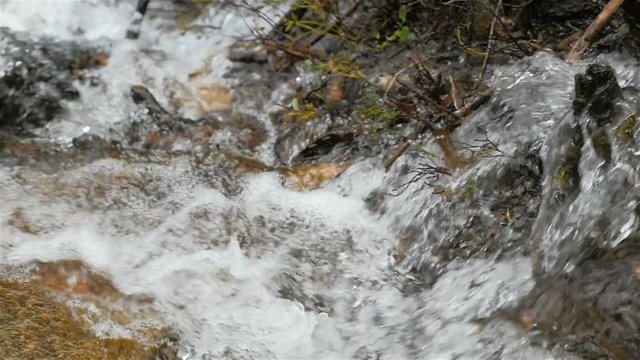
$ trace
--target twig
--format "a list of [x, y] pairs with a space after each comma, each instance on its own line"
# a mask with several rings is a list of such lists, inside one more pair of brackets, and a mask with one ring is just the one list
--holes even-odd
[[307, 43], [309, 47], [313, 46], [319, 41], [327, 34], [328, 34], [341, 24], [343, 18], [347, 18], [352, 15], [363, 2], [365, 0], [356, 0], [356, 2], [343, 14], [339, 18], [334, 21], [327, 27], [325, 29], [322, 33], [318, 34]]
[[279, 34], [283, 39], [286, 35], [287, 21], [298, 19], [302, 19], [305, 15], [309, 7], [301, 6], [297, 6], [298, 2], [297, 2], [292, 5], [290, 9], [278, 22], [272, 29], [269, 34], [269, 38], [276, 38]]
[[410, 146], [412, 141], [416, 140], [420, 135], [429, 130], [434, 128], [426, 121], [424, 121], [415, 126], [413, 131], [409, 134], [405, 140], [400, 146], [384, 163], [385, 171], [388, 171], [395, 161], [407, 151]]
[[450, 128], [454, 128], [459, 126], [467, 115], [478, 108], [486, 103], [492, 96], [494, 91], [491, 88], [485, 91], [477, 98], [472, 102], [464, 105], [462, 108], [454, 112], [458, 116], [454, 122], [450, 124]]
[[502, 0], [498, 0], [493, 16], [491, 24], [490, 29], [487, 46], [487, 50], [484, 58], [482, 67], [479, 78], [473, 90], [478, 89], [484, 79], [485, 74], [489, 59], [492, 50], [493, 44], [493, 39], [495, 27], [498, 17], [498, 12], [502, 5]]
[[450, 91], [453, 104], [455, 109], [458, 110], [462, 107], [462, 102], [460, 98], [460, 91], [457, 86], [456, 83], [451, 75], [450, 74], [449, 79], [451, 90], [452, 91]]
[[462, 161], [457, 150], [451, 140], [447, 129], [439, 129], [432, 132], [439, 146], [443, 152], [449, 168], [455, 170], [459, 169], [463, 167]]
[[[418, 136], [427, 131], [431, 131], [435, 129], [426, 121], [419, 123], [412, 132], [400, 146], [384, 163], [385, 171], [388, 171], [395, 161], [407, 151], [411, 145], [412, 141], [416, 140]], [[484, 104], [490, 99], [493, 94], [493, 90], [490, 89], [484, 92], [474, 101], [465, 105], [460, 109], [455, 111], [453, 114], [457, 115], [457, 121], [450, 125], [450, 128], [455, 128], [461, 124], [464, 117]]]
[[[483, 3], [481, 3], [485, 8], [488, 11], [493, 15], [495, 20], [500, 23], [503, 29], [509, 32], [509, 33], [501, 36], [501, 38], [505, 38], [515, 47], [522, 52], [526, 56], [530, 56], [534, 54], [532, 52], [522, 47], [515, 38], [511, 35], [508, 27], [503, 21], [497, 12], [487, 6]], [[507, 4], [502, 4], [505, 6], [515, 8], [528, 6], [534, 0], [530, 0], [528, 3], [516, 6]]]
[[126, 39], [138, 39], [141, 29], [141, 25], [144, 17], [147, 10], [148, 6], [150, 0], [139, 0], [136, 7], [136, 13], [132, 22], [127, 30], [126, 35]]
[[401, 195], [408, 186], [412, 184], [421, 180], [428, 186], [433, 187], [436, 185], [435, 182], [440, 179], [441, 175], [453, 176], [452, 175], [447, 168], [442, 166], [432, 165], [425, 163], [420, 163], [416, 169], [409, 172], [409, 173], [414, 175], [407, 181], [392, 190], [396, 194], [390, 194], [393, 196], [397, 196]]
[[601, 30], [609, 21], [612, 16], [622, 4], [625, 0], [610, 0], [594, 21], [586, 30], [582, 37], [576, 42], [567, 56], [564, 61], [571, 62], [579, 60], [584, 51], [589, 47], [597, 35]]
[[[485, 129], [479, 128], [479, 130], [484, 134], [484, 139], [475, 139], [472, 144], [467, 143], [458, 141], [457, 144], [463, 146], [462, 150], [470, 152], [472, 155], [476, 153], [481, 153], [481, 157], [493, 158], [502, 157], [505, 155], [499, 148], [497, 144], [489, 138], [488, 133]], [[497, 155], [491, 154], [495, 152]]]
[[424, 95], [419, 91], [413, 88], [413, 87], [406, 83], [398, 79], [397, 81], [398, 83], [406, 88], [417, 96], [421, 99], [428, 102], [437, 108], [441, 111], [446, 113], [457, 119], [458, 121], [462, 121], [463, 120], [460, 116], [449, 110], [443, 107], [435, 101], [427, 96]]

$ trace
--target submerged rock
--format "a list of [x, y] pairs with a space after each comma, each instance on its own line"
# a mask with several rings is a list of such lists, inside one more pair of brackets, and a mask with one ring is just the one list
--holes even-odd
[[422, 225], [409, 226], [410, 231], [403, 231], [403, 236], [396, 256], [403, 260], [407, 252], [412, 251], [408, 259], [410, 266], [416, 269], [441, 269], [450, 261], [457, 259], [508, 257], [515, 255], [527, 255], [529, 251], [528, 241], [532, 225], [538, 211], [542, 184], [540, 160], [536, 144], [525, 144], [509, 158], [502, 158], [494, 163], [490, 170], [470, 169], [470, 174], [461, 181], [449, 186], [436, 186], [434, 196], [439, 196], [441, 200], [432, 205], [420, 218], [426, 219]]
[[593, 358], [634, 359], [640, 357], [640, 302], [637, 295], [640, 290], [640, 238], [631, 239], [620, 246], [618, 250], [594, 250], [585, 261], [576, 268], [571, 274], [553, 275], [539, 279], [534, 288], [511, 313], [513, 318], [527, 329], [536, 330], [556, 344], [561, 345], [584, 358]]
[[101, 50], [73, 42], [54, 41], [50, 39], [35, 40], [0, 26], [0, 55], [3, 64], [0, 70], [0, 128], [6, 128], [16, 132], [27, 132], [32, 129], [46, 124], [64, 111], [63, 102], [78, 99], [80, 94], [73, 82], [81, 79], [82, 70], [104, 65], [108, 59]]
[[532, 232], [532, 239], [536, 261], [536, 273], [556, 274], [560, 272], [569, 272], [595, 249], [613, 248], [639, 231], [640, 219], [635, 211], [640, 200], [640, 175], [637, 171], [638, 159], [634, 152], [640, 145], [637, 138], [620, 136], [620, 129], [629, 125], [629, 119], [635, 119], [637, 111], [632, 104], [624, 102], [612, 68], [599, 65], [592, 65], [587, 68], [586, 73], [576, 76], [574, 105], [575, 115], [564, 119], [554, 130], [543, 146], [543, 161], [545, 168], [544, 190], [542, 204]]

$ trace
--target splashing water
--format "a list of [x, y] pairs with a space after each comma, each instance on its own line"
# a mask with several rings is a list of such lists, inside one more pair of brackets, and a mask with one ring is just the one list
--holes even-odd
[[[238, 180], [243, 190], [233, 197], [206, 186], [194, 172], [188, 156], [177, 155], [155, 161], [100, 160], [52, 174], [20, 166], [0, 168], [2, 192], [0, 261], [9, 265], [77, 259], [110, 279], [122, 294], [150, 295], [164, 322], [179, 332], [185, 359], [227, 356], [244, 359], [324, 358], [388, 359], [411, 358], [570, 358], [570, 355], [534, 346], [513, 323], [497, 320], [484, 327], [474, 321], [517, 303], [533, 286], [530, 257], [516, 250], [528, 246], [528, 227], [499, 226], [483, 246], [484, 257], [471, 248], [466, 257], [448, 248], [448, 241], [469, 227], [469, 219], [476, 218], [483, 225], [504, 223], [504, 211], [482, 199], [491, 198], [503, 179], [521, 180], [511, 170], [523, 147], [537, 149], [545, 166], [554, 166], [554, 155], [567, 137], [562, 126], [571, 116], [572, 76], [585, 69], [583, 64], [569, 65], [542, 52], [528, 60], [497, 70], [492, 81], [497, 95], [455, 132], [455, 140], [461, 142], [491, 134], [505, 156], [483, 158], [449, 183], [453, 194], [469, 194], [466, 206], [451, 206], [431, 187], [413, 184], [400, 196], [388, 198], [383, 216], [368, 211], [364, 199], [375, 189], [385, 189], [404, 180], [401, 170], [385, 174], [377, 159], [362, 160], [321, 189], [301, 193], [285, 187], [276, 172], [253, 174]], [[103, 134], [110, 128], [122, 126], [136, 109], [127, 97], [130, 85], [145, 84], [166, 104], [164, 87], [174, 79], [185, 81], [189, 74], [204, 66], [214, 70], [207, 79], [242, 89], [238, 81], [223, 76], [231, 65], [225, 54], [237, 37], [249, 35], [251, 26], [267, 26], [251, 13], [217, 7], [197, 20], [221, 28], [201, 34], [168, 31], [161, 20], [145, 21], [141, 39], [133, 41], [123, 39], [133, 12], [133, 3], [117, 1], [0, 1], [0, 25], [39, 36], [95, 42], [110, 48], [109, 64], [95, 72], [107, 82], [105, 89], [78, 84], [82, 100], [67, 104], [69, 113], [38, 134], [64, 143], [86, 131]], [[586, 143], [579, 164], [582, 175], [579, 195], [560, 210], [549, 208], [555, 173], [547, 171], [538, 188], [533, 185], [521, 194], [512, 183], [513, 193], [526, 198], [526, 191], [542, 193], [542, 204], [520, 204], [513, 214], [540, 213], [531, 232], [543, 237], [547, 268], [562, 267], [581, 244], [568, 245], [568, 238], [593, 233], [604, 209], [611, 212], [610, 221], [601, 231], [610, 247], [638, 229], [637, 215], [626, 217], [638, 203], [640, 176], [632, 165], [639, 154], [626, 150], [615, 150], [616, 163], [603, 176], [594, 150]], [[637, 66], [625, 59], [611, 56], [597, 60], [614, 66], [622, 87], [640, 87]], [[391, 255], [403, 230], [413, 229], [415, 235], [404, 268], [396, 265]], [[97, 322], [92, 327], [99, 335], [107, 337], [126, 333], [126, 326]], [[240, 103], [233, 106], [256, 115], [271, 130], [266, 111]], [[438, 278], [430, 284], [412, 269], [438, 268]], [[33, 231], [25, 232], [10, 224], [18, 210]], [[260, 158], [273, 163], [270, 139], [260, 150]], [[497, 254], [503, 244], [512, 244], [512, 252]], [[451, 261], [440, 262], [442, 251], [451, 251]], [[405, 156], [405, 163], [413, 166], [420, 160]]]

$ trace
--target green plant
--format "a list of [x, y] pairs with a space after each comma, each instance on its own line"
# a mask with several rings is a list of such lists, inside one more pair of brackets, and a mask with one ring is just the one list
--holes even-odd
[[320, 113], [318, 109], [311, 103], [301, 104], [299, 99], [296, 96], [291, 103], [292, 111], [286, 114], [284, 117], [285, 120], [295, 120], [301, 122], [308, 122], [318, 117]]
[[638, 126], [638, 119], [631, 115], [626, 118], [618, 128], [616, 132], [618, 137], [627, 145], [633, 144], [634, 138], [634, 134]]
[[393, 125], [399, 120], [402, 115], [402, 113], [398, 111], [389, 109], [389, 108], [378, 105], [372, 105], [372, 106], [356, 111], [356, 115], [360, 116], [364, 121], [372, 126], [372, 134], [381, 131], [387, 132], [391, 130]]
[[379, 31], [374, 34], [375, 39], [380, 43], [376, 46], [380, 50], [384, 50], [393, 43], [397, 42], [404, 45], [407, 45], [415, 40], [416, 36], [410, 29], [407, 23], [407, 7], [404, 5], [402, 5], [399, 10], [398, 15], [398, 21], [396, 29], [391, 36], [387, 36], [384, 41], [380, 42], [382, 37]]

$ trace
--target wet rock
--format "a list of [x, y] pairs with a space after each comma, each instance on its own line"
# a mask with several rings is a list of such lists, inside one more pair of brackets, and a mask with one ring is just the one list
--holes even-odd
[[[278, 295], [282, 298], [301, 303], [304, 307], [306, 311], [313, 311], [319, 313], [325, 313], [330, 314], [333, 312], [331, 307], [333, 303], [320, 294], [315, 294], [305, 288], [304, 280], [300, 274], [291, 275], [293, 274], [282, 273], [276, 281], [279, 284]], [[301, 254], [297, 254], [293, 256], [300, 257]]]
[[189, 117], [198, 118], [208, 116], [214, 113], [225, 113], [230, 111], [235, 100], [235, 95], [233, 90], [226, 85], [214, 83], [206, 77], [212, 73], [212, 68], [206, 66], [190, 74], [186, 83], [173, 79], [167, 81], [168, 97], [171, 103], [173, 111], [182, 113]]
[[122, 154], [122, 146], [117, 140], [107, 140], [94, 134], [84, 134], [73, 139], [70, 147], [46, 141], [19, 137], [6, 137], [4, 146], [0, 151], [0, 162], [9, 165], [20, 165], [48, 173], [53, 173], [63, 170], [68, 170], [82, 166], [96, 160], [107, 158], [119, 158]]
[[218, 116], [208, 115], [192, 120], [166, 110], [159, 102], [149, 89], [140, 85], [131, 87], [131, 99], [141, 107], [142, 111], [135, 116], [131, 124], [126, 130], [124, 136], [128, 145], [149, 150], [175, 151], [173, 150], [189, 151], [197, 147], [207, 147], [217, 133], [222, 132], [228, 133], [232, 136], [220, 136], [215, 139], [216, 145], [226, 149], [252, 153], [267, 140], [266, 127], [255, 117], [247, 114], [237, 113], [226, 114]]
[[205, 183], [219, 190], [228, 196], [236, 195], [241, 192], [243, 185], [240, 179], [249, 174], [272, 171], [281, 174], [285, 184], [297, 190], [311, 190], [319, 187], [343, 173], [351, 165], [347, 163], [327, 163], [289, 168], [290, 167], [278, 167], [270, 166], [252, 158], [231, 151], [209, 147], [204, 153], [195, 155], [192, 162], [194, 171]]
[[238, 113], [234, 113], [226, 117], [224, 117], [223, 126], [230, 132], [235, 135], [236, 144], [229, 144], [239, 149], [249, 149], [252, 153], [259, 146], [265, 142], [267, 138], [267, 134], [265, 126], [254, 116], [248, 114]]
[[338, 164], [332, 163], [325, 163], [323, 164], [305, 166], [289, 169], [285, 169], [284, 172], [295, 189], [302, 190], [308, 190], [318, 188], [326, 182], [331, 180], [343, 173], [351, 165], [347, 163]]
[[381, 354], [375, 351], [370, 349], [365, 346], [361, 346], [353, 353], [352, 358], [352, 359], [357, 360], [378, 360], [381, 358]]
[[118, 141], [114, 140], [109, 141], [95, 134], [83, 134], [83, 135], [73, 138], [72, 141], [74, 148], [83, 153], [84, 156], [88, 156], [96, 159], [104, 157], [118, 158], [121, 154], [122, 150], [122, 146]]
[[539, 143], [530, 143], [525, 145], [510, 158], [503, 158], [495, 164], [492, 171], [470, 176], [453, 187], [438, 188], [433, 196], [440, 196], [442, 200], [435, 204], [407, 228], [399, 230], [402, 234], [398, 248], [396, 258], [401, 261], [406, 258], [406, 264], [416, 270], [441, 271], [446, 264], [455, 259], [510, 257], [516, 255], [527, 255], [529, 250], [528, 242], [532, 227], [538, 211], [542, 189], [542, 172], [539, 152]]
[[576, 77], [574, 104], [575, 116], [567, 118], [555, 127], [554, 132], [545, 140], [546, 154], [543, 158], [545, 166], [545, 186], [542, 203], [532, 234], [536, 274], [568, 272], [596, 247], [616, 246], [637, 231], [640, 221], [633, 212], [640, 195], [636, 184], [640, 181], [637, 171], [631, 170], [638, 167], [637, 159], [629, 150], [632, 143], [636, 145], [638, 139], [611, 135], [633, 123], [627, 120], [635, 108], [623, 99], [613, 71], [610, 67], [599, 65], [590, 65], [585, 73]]
[[575, 95], [573, 103], [574, 110], [574, 114], [579, 115], [584, 111], [592, 117], [600, 127], [609, 121], [616, 101], [623, 99], [622, 92], [618, 84], [614, 70], [608, 65], [591, 64], [587, 68], [585, 73], [576, 75], [575, 80]]
[[524, 25], [524, 28], [536, 34], [543, 31], [545, 36], [544, 41], [549, 46], [555, 46], [563, 40], [570, 36], [578, 29], [586, 29], [595, 18], [606, 2], [602, 0], [586, 2], [579, 0], [572, 0], [559, 2], [555, 2], [551, 0], [536, 0], [538, 1], [524, 2], [525, 10], [521, 15], [521, 21]]
[[640, 263], [640, 237], [627, 242], [614, 251], [610, 250], [594, 249], [590, 256], [570, 274], [540, 278], [535, 287], [512, 312], [513, 318], [526, 328], [541, 332], [550, 341], [570, 347], [572, 351], [584, 358], [598, 358], [602, 356], [615, 359], [634, 359], [640, 357], [640, 305], [637, 294], [640, 289], [640, 283], [637, 268]]
[[359, 134], [358, 130], [346, 128], [340, 128], [329, 130], [327, 123], [317, 122], [318, 123], [303, 124], [289, 128], [284, 134], [277, 139], [275, 151], [277, 156], [283, 164], [291, 166], [297, 166], [305, 164], [316, 164], [320, 162], [327, 162], [344, 161], [350, 159], [354, 153], [358, 153], [358, 148], [354, 142]]
[[131, 99], [135, 104], [140, 105], [145, 108], [152, 117], [158, 122], [165, 121], [167, 117], [171, 117], [170, 113], [166, 110], [163, 107], [149, 90], [149, 89], [144, 86], [140, 85], [133, 85], [130, 90]]
[[221, 127], [220, 120], [213, 118], [204, 118], [197, 120], [192, 120], [173, 114], [166, 110], [146, 87], [140, 85], [136, 85], [131, 87], [131, 99], [143, 109], [133, 120], [129, 127], [124, 132], [124, 141], [127, 145], [142, 149], [171, 151], [176, 150], [189, 150], [196, 145], [206, 144], [210, 139]]
[[261, 49], [232, 48], [230, 51], [228, 56], [229, 60], [234, 62], [255, 63], [266, 63], [268, 60], [268, 55], [267, 50]]
[[31, 39], [22, 34], [15, 33], [6, 28], [0, 28], [0, 56], [3, 62], [0, 80], [0, 128], [6, 128], [16, 132], [27, 132], [52, 120], [64, 111], [63, 102], [78, 99], [80, 95], [73, 82], [81, 78], [82, 70], [104, 65], [106, 57], [98, 49], [72, 42], [63, 42], [47, 39], [37, 40]]
[[636, 0], [628, 0], [623, 3], [622, 7], [624, 11], [625, 19], [634, 30], [636, 35], [640, 41], [640, 1]]
[[210, 186], [220, 191], [227, 196], [237, 195], [242, 191], [243, 185], [240, 179], [245, 175], [259, 172], [276, 170], [275, 169], [257, 160], [229, 151], [209, 147], [201, 154], [196, 154], [192, 161], [193, 170], [197, 177]]

